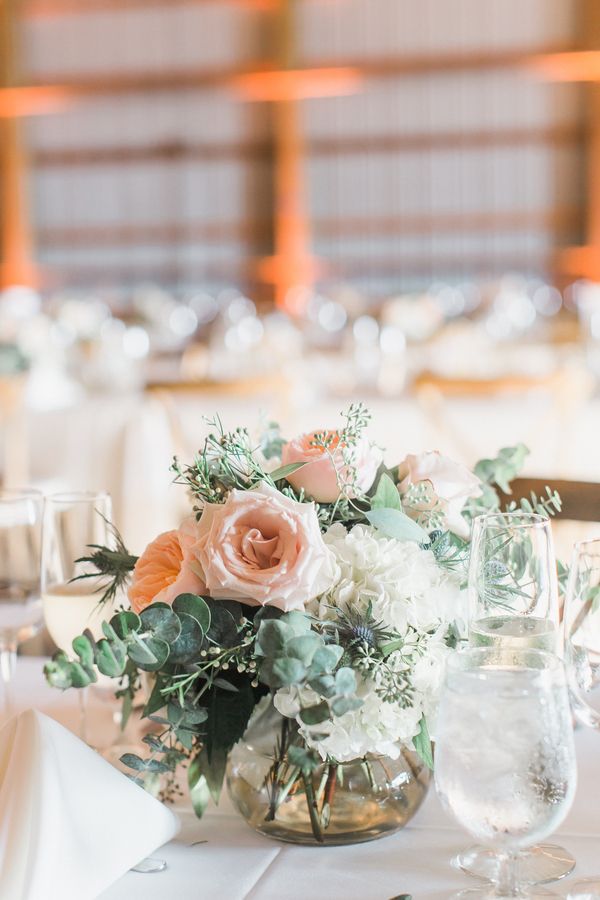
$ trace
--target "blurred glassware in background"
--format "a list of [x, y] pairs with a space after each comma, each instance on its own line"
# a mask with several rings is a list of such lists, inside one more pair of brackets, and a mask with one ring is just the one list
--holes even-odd
[[578, 281], [572, 287], [572, 294], [579, 320], [586, 354], [587, 365], [597, 379], [600, 379], [600, 284], [583, 281]]
[[[94, 547], [115, 547], [116, 539], [111, 525], [112, 507], [110, 495], [104, 492], [71, 492], [49, 495], [45, 502], [42, 565], [42, 590], [43, 614], [48, 632], [58, 648], [70, 654], [73, 640], [87, 628], [96, 640], [103, 636], [102, 625], [114, 612], [117, 597], [101, 604], [105, 580], [98, 576], [94, 565], [86, 561], [94, 551]], [[87, 741], [86, 704], [86, 688], [79, 691], [80, 703], [80, 737]]]
[[[564, 616], [564, 654], [572, 706], [578, 720], [583, 724], [600, 731], [600, 618], [600, 538], [577, 543], [574, 547], [566, 594]], [[600, 875], [596, 878], [589, 878], [576, 883], [570, 890], [570, 895], [600, 896]]]
[[0, 494], [0, 670], [4, 691], [4, 716], [10, 715], [10, 684], [16, 668], [18, 646], [38, 633], [43, 624], [40, 578], [41, 571], [43, 500], [42, 493], [32, 490], [13, 490], [1, 489]]

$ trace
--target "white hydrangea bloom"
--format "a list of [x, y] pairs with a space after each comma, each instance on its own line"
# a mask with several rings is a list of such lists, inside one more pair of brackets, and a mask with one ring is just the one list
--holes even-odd
[[[422, 715], [433, 717], [443, 674], [446, 655], [450, 652], [445, 642], [448, 624], [464, 617], [464, 596], [457, 577], [438, 565], [432, 552], [421, 548], [413, 542], [390, 539], [368, 526], [357, 525], [349, 532], [340, 524], [335, 524], [323, 537], [335, 556], [337, 571], [332, 588], [311, 604], [309, 612], [323, 620], [335, 620], [337, 609], [365, 614], [370, 603], [373, 618], [405, 640], [405, 645], [387, 658], [385, 671], [358, 676], [358, 695], [363, 701], [363, 706], [311, 729], [320, 738], [312, 738], [310, 729], [298, 722], [308, 745], [316, 748], [323, 758], [330, 756], [341, 762], [360, 757], [369, 752], [397, 756], [403, 744], [410, 745], [418, 731]], [[279, 690], [274, 703], [283, 715], [294, 717], [302, 706], [318, 702], [319, 698], [294, 688]], [[383, 699], [381, 688], [390, 674], [398, 673], [406, 679], [412, 690], [409, 706]]]

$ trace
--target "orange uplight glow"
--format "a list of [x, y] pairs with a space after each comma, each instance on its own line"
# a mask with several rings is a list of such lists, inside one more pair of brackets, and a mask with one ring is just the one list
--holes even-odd
[[20, 87], [0, 88], [0, 118], [15, 118], [25, 116], [49, 114], [62, 110], [70, 106], [74, 101], [74, 94], [70, 89], [57, 86], [41, 86], [27, 87]]
[[559, 253], [561, 270], [571, 277], [583, 277], [593, 281], [600, 282], [600, 247], [588, 246], [571, 247], [561, 251]]
[[271, 71], [250, 73], [233, 78], [228, 84], [246, 100], [253, 101], [276, 101], [293, 100], [314, 97], [337, 96], [354, 93], [362, 86], [363, 79], [358, 69], [347, 67], [323, 68]]
[[534, 58], [527, 64], [527, 68], [543, 78], [554, 81], [571, 82], [600, 81], [600, 51], [590, 50], [588, 51], [575, 51], [545, 54]]

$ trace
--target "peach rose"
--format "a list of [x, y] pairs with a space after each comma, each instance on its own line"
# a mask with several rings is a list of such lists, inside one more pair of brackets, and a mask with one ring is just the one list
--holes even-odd
[[327, 589], [332, 581], [333, 568], [332, 555], [323, 542], [315, 510], [312, 504], [296, 502], [264, 483], [249, 491], [232, 490], [224, 504], [206, 504], [199, 523], [199, 537], [193, 551], [202, 568], [207, 589], [211, 597], [237, 599], [252, 605], [271, 605], [286, 611], [304, 609], [306, 603]]
[[[443, 517], [446, 528], [462, 538], [469, 538], [469, 525], [461, 514], [467, 499], [477, 496], [481, 493], [481, 482], [469, 469], [436, 451], [408, 455], [398, 468], [398, 488], [401, 496], [413, 485], [427, 480], [431, 484], [435, 497], [431, 503], [412, 510], [417, 514], [437, 506]], [[407, 514], [411, 515], [411, 508], [406, 508]]]
[[[282, 450], [282, 465], [305, 461], [304, 466], [287, 477], [288, 481], [296, 491], [304, 489], [305, 495], [320, 503], [334, 503], [340, 495], [340, 485], [344, 485], [349, 479], [348, 467], [345, 462], [338, 432], [328, 432], [332, 439], [328, 452], [314, 445], [315, 432], [302, 435], [285, 444]], [[366, 438], [362, 438], [351, 448], [352, 466], [356, 471], [355, 483], [358, 493], [365, 493], [373, 484], [381, 459], [379, 451], [370, 445]], [[349, 492], [348, 496], [354, 496], [354, 492]]]
[[202, 594], [206, 590], [202, 575], [192, 551], [197, 539], [197, 522], [191, 517], [184, 521], [180, 529], [162, 533], [148, 545], [138, 560], [133, 571], [133, 578], [128, 593], [131, 606], [134, 612], [139, 613], [151, 603], [160, 601], [171, 604], [179, 594], [186, 593]]

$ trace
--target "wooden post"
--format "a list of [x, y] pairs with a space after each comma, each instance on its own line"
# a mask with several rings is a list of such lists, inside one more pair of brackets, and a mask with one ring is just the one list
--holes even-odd
[[[22, 128], [19, 108], [13, 114], [0, 118], [0, 289], [16, 285], [35, 287], [37, 281], [32, 252], [32, 244], [27, 200], [25, 156], [23, 146]], [[18, 0], [0, 0], [0, 86], [8, 88], [18, 85], [18, 63], [17, 32]]]

